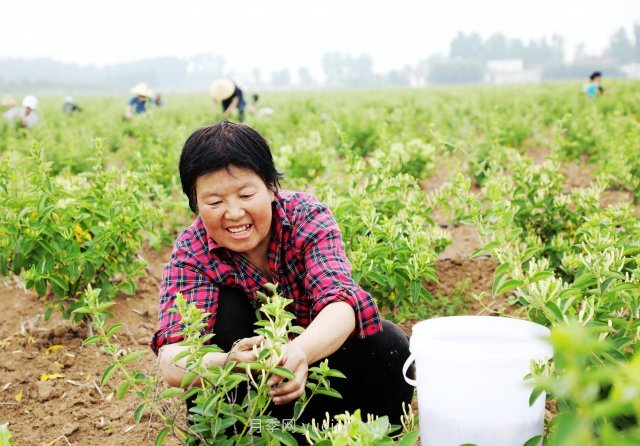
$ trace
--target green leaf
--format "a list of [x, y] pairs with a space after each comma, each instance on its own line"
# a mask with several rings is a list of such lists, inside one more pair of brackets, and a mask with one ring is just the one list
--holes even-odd
[[143, 351], [137, 351], [130, 353], [125, 356], [120, 360], [122, 364], [126, 364], [131, 362], [147, 354], [149, 352]]
[[117, 323], [110, 327], [106, 333], [106, 337], [109, 338], [114, 335], [117, 331], [124, 327], [124, 324], [122, 323]]
[[100, 341], [101, 340], [101, 336], [95, 335], [88, 338], [83, 341], [83, 345], [90, 345]]
[[587, 272], [576, 278], [573, 283], [572, 286], [576, 288], [584, 290], [590, 288], [597, 283], [593, 273]]
[[529, 278], [529, 282], [532, 283], [549, 278], [553, 277], [554, 273], [550, 271], [539, 271]]
[[279, 441], [287, 446], [297, 446], [298, 444], [294, 437], [290, 433], [285, 430], [277, 429], [268, 432], [279, 440]]
[[110, 364], [112, 365], [108, 366], [103, 375], [100, 382], [100, 386], [103, 387], [113, 375], [115, 373], [116, 369], [116, 364]]
[[507, 280], [508, 280], [508, 276], [505, 274], [501, 274], [503, 275], [497, 275], [494, 279], [494, 281], [492, 287], [492, 295], [496, 296], [498, 293], [497, 291], [502, 284], [503, 283]]
[[495, 276], [497, 276], [505, 274], [511, 269], [511, 265], [508, 263], [504, 263], [499, 266], [496, 269], [494, 273]]
[[628, 282], [624, 282], [617, 285], [611, 289], [611, 292], [617, 293], [617, 292], [634, 290], [638, 290], [638, 285], [633, 283]]
[[136, 409], [134, 413], [134, 420], [138, 423], [139, 423], [147, 408], [147, 403], [141, 403]]
[[46, 293], [47, 287], [46, 281], [42, 279], [40, 279], [35, 281], [35, 289], [39, 297], [43, 297]]
[[197, 374], [191, 371], [190, 371], [188, 372], [187, 372], [180, 385], [181, 388], [187, 387], [190, 384], [199, 376]]
[[600, 286], [600, 293], [605, 293], [605, 292], [611, 283], [614, 279], [615, 278], [610, 277], [605, 280], [604, 280]]
[[160, 397], [164, 399], [172, 398], [177, 396], [181, 396], [184, 392], [185, 391], [181, 388], [172, 387], [167, 389], [160, 393]]
[[523, 446], [538, 446], [543, 439], [543, 437], [542, 435], [538, 435], [533, 437], [526, 442], [525, 442]]
[[123, 399], [126, 394], [130, 384], [128, 381], [124, 381], [122, 382], [121, 382], [117, 389], [116, 396], [119, 400]]
[[346, 379], [346, 377], [343, 373], [338, 370], [332, 369], [331, 369], [327, 372], [327, 376], [339, 378]]
[[552, 312], [557, 319], [558, 323], [564, 320], [564, 318], [562, 312], [558, 306], [553, 302], [549, 300], [546, 304], [547, 308]]
[[524, 285], [524, 282], [520, 280], [515, 279], [511, 279], [506, 281], [505, 281], [498, 286], [496, 295], [497, 294], [501, 294], [515, 289], [520, 287]]
[[341, 394], [336, 390], [331, 388], [324, 388], [318, 387], [316, 391], [317, 394], [320, 394], [332, 397], [338, 398], [342, 398]]
[[157, 437], [154, 443], [154, 446], [162, 446], [164, 440], [168, 433], [169, 433], [170, 429], [169, 427], [164, 427], [160, 432]]
[[68, 282], [63, 279], [57, 276], [49, 276], [48, 279], [52, 284], [54, 284], [67, 293], [68, 289]]
[[403, 434], [398, 443], [399, 446], [414, 446], [418, 439], [420, 434], [420, 430], [415, 430], [413, 431], [407, 432]]
[[132, 295], [135, 293], [136, 287], [134, 283], [132, 281], [128, 280], [121, 283], [119, 287], [121, 291], [125, 293], [125, 294]]
[[292, 380], [295, 379], [295, 375], [290, 371], [284, 367], [280, 366], [276, 366], [272, 369], [272, 373], [283, 377], [286, 379]]
[[544, 391], [545, 390], [541, 387], [535, 387], [532, 391], [532, 392], [529, 399], [529, 406], [533, 406], [535, 402]]

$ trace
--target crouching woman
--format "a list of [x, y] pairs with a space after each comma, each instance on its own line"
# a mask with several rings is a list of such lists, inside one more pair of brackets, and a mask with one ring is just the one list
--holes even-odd
[[275, 168], [269, 146], [263, 137], [248, 126], [224, 121], [195, 131], [185, 142], [179, 165], [182, 187], [197, 218], [177, 237], [171, 257], [164, 269], [160, 293], [158, 327], [150, 346], [160, 357], [161, 372], [169, 385], [179, 386], [185, 374], [183, 359], [174, 364], [172, 359], [187, 347], [177, 345], [182, 339], [179, 316], [170, 310], [175, 307], [175, 295], [179, 293], [208, 313], [208, 331], [215, 334], [213, 341], [225, 352], [206, 354], [206, 363], [223, 365], [228, 358], [240, 363], [256, 360], [252, 347], [261, 340], [253, 334], [258, 291], [266, 291], [265, 284], [276, 283], [282, 296], [293, 301], [288, 308], [304, 331], [285, 345], [279, 364], [294, 372], [295, 379], [279, 381], [277, 376], [270, 382], [273, 401], [271, 414], [281, 419], [291, 418], [295, 400], [303, 394], [309, 367], [328, 357], [331, 368], [341, 371], [347, 379], [332, 380], [332, 386], [342, 394], [342, 399], [318, 395], [311, 400], [300, 421], [322, 420], [326, 411], [332, 415], [361, 408], [362, 413], [389, 417], [391, 423], [399, 423], [403, 404], [412, 402], [413, 390], [403, 379], [402, 366], [409, 354], [408, 338], [398, 326], [381, 319], [373, 298], [353, 281], [338, 226], [329, 209], [307, 193], [278, 190], [281, 175]]

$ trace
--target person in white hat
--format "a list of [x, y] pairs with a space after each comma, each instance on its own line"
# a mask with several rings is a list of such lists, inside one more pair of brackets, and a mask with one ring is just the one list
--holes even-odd
[[220, 101], [222, 107], [222, 111], [225, 116], [230, 116], [237, 108], [239, 122], [243, 122], [246, 103], [243, 96], [243, 91], [232, 81], [228, 79], [219, 79], [212, 83], [210, 90], [210, 94], [213, 100], [214, 111], [218, 106], [218, 101]]
[[28, 95], [23, 98], [22, 105], [22, 109], [19, 114], [20, 122], [20, 127], [32, 128], [39, 122], [39, 118], [36, 112], [38, 104], [38, 99], [32, 95]]
[[145, 114], [147, 111], [147, 106], [153, 95], [152, 90], [148, 87], [146, 83], [139, 83], [129, 91], [135, 95], [130, 101], [127, 106], [125, 113], [128, 119], [132, 119], [134, 113], [137, 115], [141, 114]]

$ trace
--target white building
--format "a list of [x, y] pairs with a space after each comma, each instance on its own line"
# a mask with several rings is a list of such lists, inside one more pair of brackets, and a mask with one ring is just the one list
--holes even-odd
[[496, 60], [489, 60], [486, 65], [485, 78], [485, 82], [495, 84], [520, 83], [537, 83], [541, 81], [542, 73], [540, 69], [536, 68], [525, 69], [523, 59], [498, 59]]

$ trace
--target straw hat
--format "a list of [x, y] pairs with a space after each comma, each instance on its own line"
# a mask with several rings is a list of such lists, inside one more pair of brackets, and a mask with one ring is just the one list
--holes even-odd
[[230, 98], [233, 94], [235, 90], [235, 84], [231, 80], [227, 79], [219, 79], [212, 83], [210, 87], [209, 92], [212, 98], [218, 100], [224, 100]]
[[27, 107], [33, 110], [37, 110], [38, 100], [35, 96], [31, 95], [28, 95], [23, 98], [22, 105], [23, 107]]
[[136, 95], [137, 96], [142, 96], [149, 97], [153, 96], [153, 94], [152, 90], [148, 87], [146, 83], [142, 82], [130, 89], [130, 92]]
[[17, 104], [16, 103], [15, 99], [11, 96], [10, 95], [6, 95], [1, 99], [0, 104], [1, 106], [9, 108], [13, 107]]

